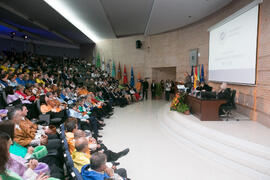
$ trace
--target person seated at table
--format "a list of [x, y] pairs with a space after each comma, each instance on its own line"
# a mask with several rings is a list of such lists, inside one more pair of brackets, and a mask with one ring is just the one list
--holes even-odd
[[228, 106], [229, 100], [230, 102], [231, 94], [230, 88], [227, 88], [227, 83], [223, 82], [220, 86], [220, 88], [217, 95], [218, 99], [223, 99], [227, 101], [226, 103], [221, 105], [219, 108], [219, 115], [223, 115], [225, 114], [226, 106]]
[[211, 92], [212, 91], [212, 87], [210, 87], [205, 81], [201, 81], [203, 82], [200, 82], [198, 87], [195, 89], [201, 91], [206, 91]]

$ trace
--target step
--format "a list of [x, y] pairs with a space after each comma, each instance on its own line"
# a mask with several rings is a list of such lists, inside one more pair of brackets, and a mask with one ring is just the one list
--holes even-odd
[[[192, 122], [183, 115], [182, 114], [174, 115], [178, 112], [170, 112], [167, 104], [165, 107], [160, 110], [161, 124], [166, 129], [178, 140], [187, 142], [198, 148], [199, 152], [206, 151], [216, 156], [226, 160], [226, 163], [230, 162], [236, 167], [238, 166], [243, 167], [248, 170], [253, 174], [255, 174], [263, 179], [270, 178], [270, 162], [268, 158], [264, 158], [256, 155], [259, 151], [267, 150], [260, 146], [259, 150], [255, 148], [250, 148], [251, 144], [247, 144], [251, 142], [246, 142], [234, 137], [233, 138], [210, 128], [204, 126], [197, 123]], [[234, 140], [237, 140], [237, 142], [240, 142], [239, 146], [232, 146], [235, 144]], [[246, 150], [242, 147], [249, 147], [248, 151], [243, 151]], [[251, 151], [254, 150], [255, 152]]]

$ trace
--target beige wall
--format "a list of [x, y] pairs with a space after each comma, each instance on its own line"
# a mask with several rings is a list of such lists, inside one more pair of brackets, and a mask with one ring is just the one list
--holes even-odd
[[161, 80], [165, 80], [164, 81], [168, 79], [174, 81], [176, 81], [176, 67], [165, 67], [163, 68], [152, 68], [152, 80], [155, 80], [155, 82], [160, 82]]
[[[142, 36], [137, 36], [112, 40], [107, 40], [97, 44], [96, 49], [98, 51], [107, 58], [112, 58], [118, 63], [120, 60], [121, 64], [135, 65], [135, 76], [139, 70], [143, 76], [152, 77], [152, 67], [167, 67], [176, 66], [176, 79], [179, 80], [183, 79], [183, 73], [186, 71], [190, 72], [189, 61], [189, 49], [199, 48], [200, 56], [198, 60], [198, 64], [204, 64], [206, 78], [208, 74], [208, 64], [209, 34], [207, 29], [252, 1], [253, 0], [237, 0], [212, 15], [198, 22], [183, 28], [170, 32], [146, 37]], [[270, 44], [270, 1], [265, 0], [260, 8], [260, 20], [258, 53], [257, 74], [257, 85], [253, 87], [249, 86], [230, 85], [230, 87], [237, 90], [236, 102], [238, 103], [238, 110], [250, 116], [251, 119], [256, 120], [270, 127]], [[137, 50], [135, 47], [135, 42], [138, 38], [144, 42], [144, 46], [142, 50]], [[218, 88], [219, 84], [211, 83], [214, 88]]]
[[145, 77], [144, 71], [145, 57], [145, 50], [143, 49], [136, 49], [136, 40], [140, 40], [144, 42], [145, 41], [144, 36], [134, 36], [134, 37], [115, 39], [114, 39], [103, 41], [97, 44], [96, 47], [95, 53], [98, 51], [102, 59], [104, 57], [106, 62], [109, 58], [110, 59], [114, 61], [116, 66], [116, 72], [118, 68], [118, 64], [120, 61], [122, 72], [122, 76], [123, 74], [124, 64], [126, 64], [128, 78], [130, 81], [130, 74], [131, 66], [133, 66], [134, 74], [135, 78], [137, 78], [137, 75], [139, 71], [141, 76], [141, 77]]

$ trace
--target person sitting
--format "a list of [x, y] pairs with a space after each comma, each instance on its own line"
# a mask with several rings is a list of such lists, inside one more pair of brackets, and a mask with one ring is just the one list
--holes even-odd
[[110, 168], [106, 165], [107, 159], [106, 155], [102, 153], [98, 152], [95, 152], [90, 159], [90, 164], [84, 165], [81, 170], [81, 174], [84, 180], [103, 180], [107, 178], [113, 178], [117, 180], [123, 180], [123, 178], [127, 178], [126, 170], [124, 169], [115, 170], [115, 173], [113, 169], [114, 168]]
[[229, 101], [231, 97], [231, 93], [230, 88], [227, 88], [227, 83], [223, 82], [220, 86], [220, 90], [219, 90], [217, 95], [218, 99], [223, 99], [227, 101], [227, 103], [223, 104], [219, 107], [219, 115], [224, 115], [226, 110], [226, 106], [228, 106]]
[[74, 134], [78, 129], [77, 122], [74, 120], [72, 120], [68, 122], [65, 125], [66, 131], [65, 133], [68, 144], [70, 154], [72, 154], [75, 150], [75, 146], [74, 141], [75, 143]]
[[75, 118], [77, 118], [79, 121], [78, 127], [79, 126], [84, 130], [91, 130], [93, 132], [93, 136], [96, 138], [101, 137], [98, 133], [98, 123], [96, 119], [97, 118], [92, 117], [88, 117], [90, 116], [86, 114], [79, 111], [78, 106], [77, 104], [71, 104], [70, 107], [69, 111], [70, 115], [68, 116]]
[[24, 74], [23, 73], [19, 73], [16, 79], [17, 83], [18, 84], [24, 86], [25, 86], [25, 81], [23, 80], [24, 76]]
[[[28, 146], [28, 148], [24, 147], [20, 145], [15, 142], [13, 142], [13, 143], [10, 147], [10, 153], [14, 154], [21, 157], [25, 159], [29, 159], [33, 153], [34, 149], [32, 146]], [[0, 122], [0, 131], [5, 132], [10, 136], [13, 141], [14, 137], [15, 124], [9, 121], [2, 121], [4, 122]]]
[[14, 89], [17, 85], [18, 87], [18, 84], [16, 80], [17, 76], [13, 74], [11, 75], [9, 75], [8, 80], [8, 85], [13, 87]]
[[4, 88], [8, 86], [8, 74], [6, 73], [2, 74], [0, 74], [0, 87]]
[[13, 122], [15, 125], [14, 141], [20, 145], [24, 147], [29, 146], [34, 146], [45, 145], [49, 154], [46, 157], [41, 159], [41, 161], [49, 165], [49, 167], [53, 167], [51, 172], [54, 176], [55, 177], [59, 177], [60, 179], [63, 175], [62, 167], [63, 163], [60, 157], [61, 153], [61, 141], [56, 134], [47, 134], [46, 131], [47, 133], [46, 127], [34, 124], [25, 117], [27, 113], [27, 109], [24, 105], [23, 107], [19, 106], [15, 106], [13, 110], [8, 112], [8, 116], [9, 120]]
[[81, 168], [85, 165], [90, 163], [90, 156], [86, 153], [89, 152], [88, 142], [87, 138], [83, 137], [82, 137], [75, 140], [75, 149], [77, 150], [72, 153], [72, 158], [74, 163], [74, 167], [78, 169], [79, 172], [81, 172]]
[[32, 97], [31, 96], [27, 96], [24, 92], [25, 87], [21, 85], [18, 85], [16, 89], [16, 90], [15, 94], [21, 99], [24, 104], [30, 104], [32, 103], [28, 100]]
[[6, 109], [0, 109], [0, 123], [2, 120], [3, 119], [7, 117], [8, 110]]
[[40, 101], [41, 107], [40, 105], [40, 110], [42, 114], [50, 114], [51, 118], [51, 119], [56, 118], [61, 118], [62, 120], [56, 124], [61, 124], [63, 122], [67, 119], [67, 115], [65, 110], [65, 106], [62, 106], [60, 102], [52, 97], [52, 93], [47, 93], [47, 95], [41, 95], [40, 97]]
[[202, 83], [201, 81], [199, 85], [196, 89], [196, 90], [201, 91], [206, 91], [211, 92], [212, 91], [212, 87], [209, 86], [206, 82], [202, 81]]
[[[108, 162], [114, 162], [118, 160], [120, 158], [128, 154], [129, 152], [129, 148], [127, 148], [124, 150], [117, 153], [110, 150], [103, 144], [101, 143], [97, 143], [96, 139], [92, 137], [88, 137], [89, 141], [89, 148], [91, 151], [91, 153], [100, 152], [104, 152], [102, 153], [106, 154]], [[79, 138], [84, 137], [86, 136], [85, 132], [81, 130], [76, 130], [74, 134], [74, 138], [75, 140]], [[85, 153], [90, 155], [90, 150], [88, 154], [88, 152]], [[73, 142], [73, 146], [75, 146], [74, 141]]]
[[58, 100], [54, 99], [53, 98], [53, 94], [51, 93], [47, 93], [45, 97], [45, 95], [41, 95], [40, 98], [40, 102], [41, 106], [40, 109], [42, 113], [43, 114], [50, 113], [48, 112], [53, 112], [57, 113], [61, 111], [62, 109], [60, 108], [60, 104], [61, 104]]
[[45, 145], [47, 142], [47, 138], [44, 133], [41, 132], [41, 134], [37, 133], [36, 135], [37, 127], [38, 126], [34, 124], [25, 117], [25, 113], [27, 113], [27, 110], [25, 106], [24, 105], [22, 109], [19, 105], [12, 110], [13, 111], [8, 112], [8, 117], [15, 125], [15, 135], [14, 140], [19, 144], [24, 147], [30, 145], [36, 146], [39, 145]]
[[0, 161], [0, 178], [5, 179], [21, 180], [25, 179], [30, 180], [45, 180], [49, 178], [50, 177], [44, 174], [39, 175], [33, 171], [37, 167], [38, 163], [37, 160], [30, 160], [29, 163], [25, 164], [18, 161], [19, 158], [10, 154], [9, 151], [10, 145], [12, 144], [12, 140], [8, 134], [0, 131], [0, 150], [1, 154]]

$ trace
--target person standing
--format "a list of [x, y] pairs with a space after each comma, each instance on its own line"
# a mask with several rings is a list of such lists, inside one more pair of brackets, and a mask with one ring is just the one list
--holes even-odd
[[192, 88], [192, 84], [191, 77], [188, 73], [187, 71], [184, 75], [185, 76], [185, 80], [184, 84], [186, 88], [188, 88], [187, 92], [190, 92]]
[[148, 92], [149, 84], [146, 78], [145, 79], [143, 83], [143, 100], [145, 96], [146, 100], [147, 100], [148, 96]]
[[155, 99], [156, 93], [156, 85], [155, 80], [153, 80], [151, 85], [151, 89], [152, 99]]
[[163, 100], [163, 96], [165, 88], [164, 81], [162, 80], [161, 79], [160, 83], [162, 94], [161, 92], [161, 97]]
[[170, 80], [166, 80], [165, 87], [165, 97], [168, 102], [170, 99], [171, 85], [172, 87]]

